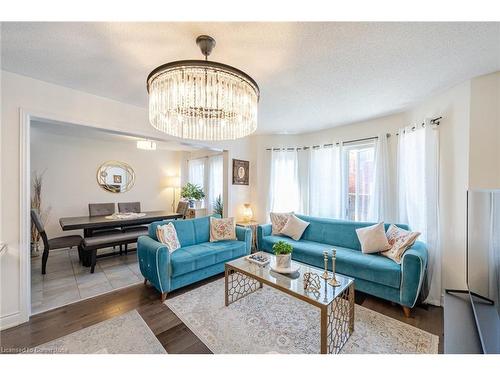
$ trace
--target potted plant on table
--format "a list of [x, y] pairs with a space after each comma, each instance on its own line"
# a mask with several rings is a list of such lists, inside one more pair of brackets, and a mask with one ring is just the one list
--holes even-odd
[[292, 245], [284, 241], [279, 241], [273, 245], [273, 250], [276, 257], [276, 264], [277, 268], [284, 269], [291, 269], [291, 256], [293, 249]]
[[201, 208], [201, 201], [205, 198], [205, 194], [200, 186], [191, 183], [187, 183], [181, 190], [181, 197], [189, 201], [189, 204], [190, 208], [194, 208], [196, 204], [196, 208]]

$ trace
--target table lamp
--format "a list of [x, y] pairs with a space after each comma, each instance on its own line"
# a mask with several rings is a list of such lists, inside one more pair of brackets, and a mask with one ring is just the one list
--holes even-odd
[[253, 217], [253, 212], [251, 208], [249, 203], [245, 203], [244, 205], [242, 214], [244, 222], [248, 222], [247, 223], [251, 221]]

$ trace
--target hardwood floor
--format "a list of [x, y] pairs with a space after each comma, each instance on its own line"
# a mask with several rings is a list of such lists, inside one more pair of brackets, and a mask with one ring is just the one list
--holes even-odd
[[[0, 352], [12, 352], [21, 351], [61, 337], [132, 310], [136, 309], [167, 351], [172, 354], [180, 353], [203, 354], [211, 352], [182, 322], [169, 308], [160, 302], [159, 294], [153, 287], [140, 284], [66, 306], [34, 316], [26, 323], [0, 332]], [[412, 311], [412, 315], [409, 319], [404, 317], [401, 307], [371, 296], [356, 292], [356, 303], [439, 336], [439, 352], [443, 353], [443, 313], [442, 308], [431, 306], [417, 306]], [[168, 299], [224, 276], [219, 275], [169, 294]]]

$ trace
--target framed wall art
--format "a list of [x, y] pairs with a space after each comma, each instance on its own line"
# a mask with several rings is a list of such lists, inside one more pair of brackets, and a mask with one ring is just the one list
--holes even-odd
[[249, 161], [248, 161], [233, 159], [233, 185], [249, 185]]

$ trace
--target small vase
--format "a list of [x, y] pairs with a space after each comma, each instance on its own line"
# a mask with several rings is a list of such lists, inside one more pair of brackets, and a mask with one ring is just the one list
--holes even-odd
[[200, 209], [202, 205], [202, 201], [195, 201], [195, 208], [199, 209], [199, 207]]
[[277, 268], [284, 269], [290, 269], [291, 267], [291, 254], [284, 254], [280, 255], [276, 255], [276, 264]]
[[195, 204], [194, 206], [195, 202], [196, 201], [192, 200], [187, 201], [189, 202], [189, 208], [194, 208], [195, 206]]

